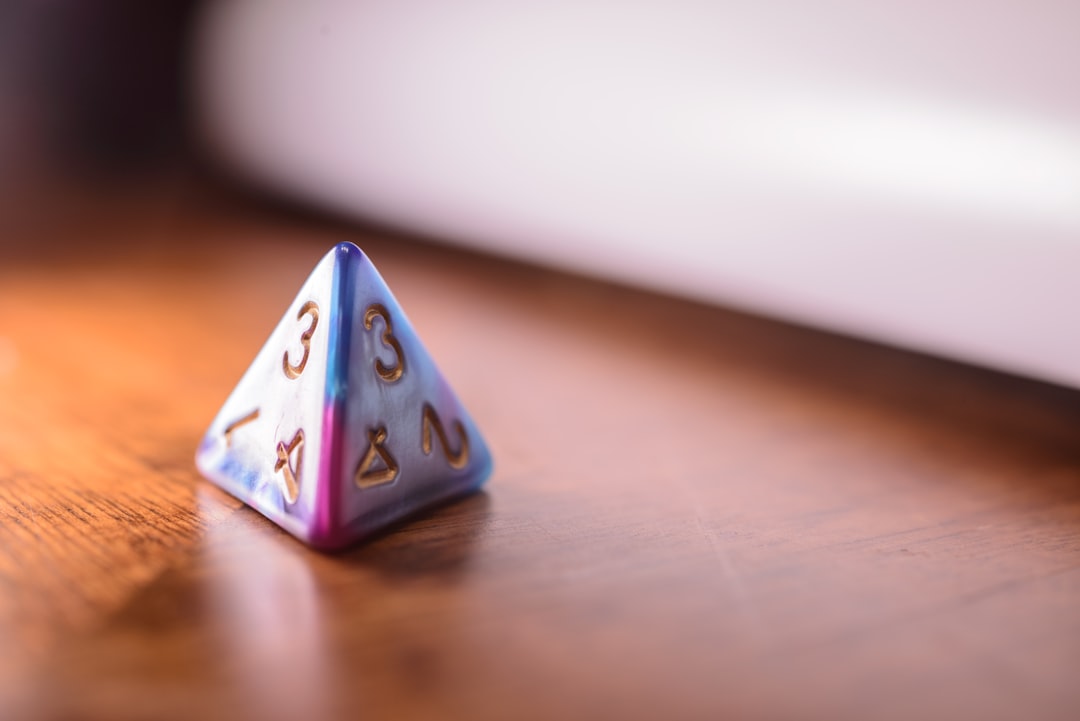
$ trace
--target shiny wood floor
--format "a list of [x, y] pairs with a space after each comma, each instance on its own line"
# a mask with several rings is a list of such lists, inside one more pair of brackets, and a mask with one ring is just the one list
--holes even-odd
[[[182, 198], [173, 202], [107, 206], [5, 240], [0, 261], [0, 707], [4, 719], [551, 718], [1074, 719], [1080, 702], [1080, 393], [720, 310], [237, 203]], [[200, 478], [192, 461], [197, 440], [320, 256], [342, 238], [362, 245], [380, 269], [491, 444], [497, 468], [486, 490], [338, 555], [315, 554]]]

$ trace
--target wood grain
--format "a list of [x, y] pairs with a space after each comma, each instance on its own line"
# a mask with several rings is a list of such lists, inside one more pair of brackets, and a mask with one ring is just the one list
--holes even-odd
[[[109, 719], [442, 718], [1074, 718], [1080, 699], [1080, 393], [725, 311], [239, 203], [188, 197], [106, 206], [28, 233], [0, 256], [0, 698], [5, 718]], [[486, 492], [408, 523], [352, 551], [330, 556], [313, 553], [198, 477], [191, 456], [202, 432], [318, 258], [343, 237], [361, 243], [378, 266], [492, 445], [497, 468]]]

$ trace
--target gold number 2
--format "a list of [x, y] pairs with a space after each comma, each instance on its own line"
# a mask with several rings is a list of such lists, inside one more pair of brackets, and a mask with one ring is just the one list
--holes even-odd
[[[299, 429], [287, 445], [279, 441], [277, 445], [277, 459], [274, 472], [283, 471], [283, 476], [282, 492], [287, 502], [291, 504], [297, 500], [299, 491], [299, 477], [302, 469], [304, 436], [303, 430]], [[289, 458], [295, 450], [296, 455], [295, 470]]]
[[460, 439], [460, 449], [455, 453], [451, 451], [446, 432], [436, 411], [430, 404], [424, 404], [422, 419], [422, 449], [425, 454], [429, 454], [433, 451], [432, 429], [438, 438], [442, 446], [445, 457], [452, 468], [459, 470], [465, 467], [469, 458], [469, 445], [464, 426], [459, 420], [454, 420], [453, 425], [455, 430]]
[[319, 320], [319, 309], [317, 303], [308, 300], [300, 309], [297, 316], [298, 321], [306, 315], [311, 314], [311, 322], [308, 328], [301, 334], [300, 339], [303, 350], [303, 355], [299, 363], [295, 366], [290, 363], [288, 351], [283, 354], [283, 369], [286, 376], [290, 379], [294, 379], [300, 376], [304, 369], [308, 360], [310, 352], [310, 341]]
[[363, 321], [365, 329], [372, 330], [374, 317], [381, 317], [386, 325], [381, 337], [382, 342], [393, 350], [396, 356], [396, 364], [389, 367], [377, 358], [375, 364], [376, 372], [383, 381], [390, 383], [394, 382], [402, 377], [405, 366], [405, 358], [401, 347], [397, 339], [393, 334], [391, 321], [388, 311], [382, 304], [374, 303], [366, 309]]

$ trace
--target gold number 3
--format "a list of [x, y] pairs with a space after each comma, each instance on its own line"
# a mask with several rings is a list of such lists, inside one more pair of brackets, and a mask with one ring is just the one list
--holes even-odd
[[393, 350], [396, 356], [396, 361], [395, 365], [388, 367], [380, 359], [376, 358], [375, 367], [377, 373], [382, 380], [389, 383], [395, 382], [402, 377], [405, 366], [405, 358], [401, 347], [393, 332], [390, 317], [386, 308], [382, 304], [376, 303], [371, 305], [366, 309], [364, 317], [364, 328], [372, 331], [374, 317], [381, 317], [386, 325], [381, 337], [382, 342]]
[[297, 316], [298, 321], [306, 315], [311, 314], [311, 322], [308, 328], [301, 334], [300, 339], [303, 350], [303, 355], [299, 363], [294, 366], [290, 362], [287, 349], [283, 356], [283, 369], [286, 376], [290, 379], [295, 379], [300, 376], [304, 369], [308, 360], [310, 352], [310, 341], [319, 320], [319, 312], [318, 305], [312, 301], [307, 301], [300, 309]]

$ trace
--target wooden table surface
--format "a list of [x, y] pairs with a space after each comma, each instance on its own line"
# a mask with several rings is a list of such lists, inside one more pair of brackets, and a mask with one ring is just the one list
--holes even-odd
[[[568, 718], [1074, 719], [1080, 716], [1080, 393], [739, 314], [237, 202], [187, 199], [107, 206], [6, 239], [0, 257], [0, 716], [5, 719]], [[497, 466], [485, 492], [410, 522], [337, 556], [314, 553], [199, 477], [192, 460], [198, 439], [318, 259], [342, 238], [356, 241], [370, 254], [491, 444]]]

